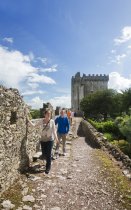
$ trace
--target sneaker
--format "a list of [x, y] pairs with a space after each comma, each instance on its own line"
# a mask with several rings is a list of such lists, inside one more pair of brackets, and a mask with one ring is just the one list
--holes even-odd
[[54, 160], [57, 158], [53, 157], [50, 159]]
[[59, 152], [59, 150], [57, 150], [56, 149], [55, 154], [58, 154]]
[[59, 154], [57, 153], [56, 155], [56, 159], [58, 159], [59, 158]]
[[45, 171], [45, 174], [49, 174], [49, 170], [47, 168]]

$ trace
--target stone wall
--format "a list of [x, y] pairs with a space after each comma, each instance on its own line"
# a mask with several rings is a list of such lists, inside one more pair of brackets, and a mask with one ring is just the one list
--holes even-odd
[[86, 140], [88, 144], [89, 144], [93, 147], [98, 148], [103, 148], [101, 149], [106, 150], [112, 155], [113, 155], [116, 160], [121, 162], [125, 168], [131, 170], [131, 159], [127, 156], [121, 151], [116, 147], [108, 142], [108, 140], [104, 137], [102, 133], [97, 132], [97, 130], [88, 122], [84, 120], [83, 121], [82, 120], [78, 129], [78, 135], [81, 136], [85, 137]]
[[17, 89], [8, 89], [2, 86], [0, 86], [0, 192], [1, 192], [8, 188], [14, 181], [17, 178], [20, 171], [23, 172], [27, 170], [28, 169], [30, 160], [36, 151], [36, 146], [39, 139], [39, 131], [34, 127], [32, 133], [32, 127], [29, 126], [26, 119], [27, 111], [27, 106], [24, 102]]

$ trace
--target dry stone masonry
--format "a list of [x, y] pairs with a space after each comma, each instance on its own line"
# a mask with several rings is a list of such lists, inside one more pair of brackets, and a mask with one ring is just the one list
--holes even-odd
[[18, 176], [19, 172], [19, 171], [23, 172], [28, 169], [30, 160], [36, 151], [36, 146], [39, 139], [39, 133], [38, 129], [34, 127], [32, 133], [32, 127], [29, 126], [27, 122], [27, 106], [24, 102], [17, 89], [11, 89], [13, 88], [8, 89], [2, 86], [0, 86], [0, 192], [2, 192], [8, 188], [14, 181]]
[[83, 121], [82, 120], [78, 129], [78, 134], [79, 136], [83, 136], [85, 137], [87, 142], [92, 146], [98, 148], [102, 148], [103, 150], [107, 150], [116, 160], [122, 163], [124, 168], [127, 169], [128, 169], [129, 173], [131, 173], [131, 159], [116, 147], [110, 143], [108, 141], [103, 135], [102, 133], [97, 132], [97, 130], [88, 122], [84, 120]]

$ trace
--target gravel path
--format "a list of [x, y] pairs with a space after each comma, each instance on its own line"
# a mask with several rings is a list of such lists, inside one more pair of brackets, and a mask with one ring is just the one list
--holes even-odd
[[[67, 147], [67, 154], [65, 157], [61, 156], [56, 160], [53, 161], [52, 168], [50, 175], [46, 176], [42, 173], [30, 174], [28, 178], [23, 178], [24, 180], [19, 181], [23, 189], [22, 193], [29, 202], [22, 201], [16, 209], [20, 210], [25, 209], [29, 210], [33, 209], [40, 210], [95, 210], [93, 209], [102, 210], [118, 210], [131, 209], [129, 202], [126, 208], [123, 206], [124, 204], [122, 200], [123, 195], [119, 192], [117, 184], [115, 186], [113, 181], [111, 183], [112, 177], [108, 176], [108, 169], [104, 168], [98, 154], [100, 151], [92, 148], [86, 143], [84, 138], [73, 138], [69, 137]], [[76, 136], [76, 133], [79, 122], [78, 118], [74, 123], [72, 128], [73, 136]], [[34, 200], [31, 201], [29, 197], [26, 197], [28, 195], [33, 196]], [[35, 163], [36, 167], [43, 162], [39, 161]]]

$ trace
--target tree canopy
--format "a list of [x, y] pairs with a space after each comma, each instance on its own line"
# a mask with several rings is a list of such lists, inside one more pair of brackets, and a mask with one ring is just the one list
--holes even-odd
[[131, 106], [131, 89], [124, 91], [121, 93], [119, 93], [112, 89], [106, 89], [108, 90], [99, 91], [90, 94], [84, 98], [82, 100], [80, 104], [81, 110], [84, 111], [85, 116], [88, 117], [98, 117], [98, 115], [103, 115], [104, 117], [104, 119], [106, 119], [108, 115], [112, 117], [115, 117], [121, 115], [122, 112], [127, 112]]
[[40, 118], [40, 110], [35, 109], [31, 109], [30, 113], [33, 120], [34, 119]]

